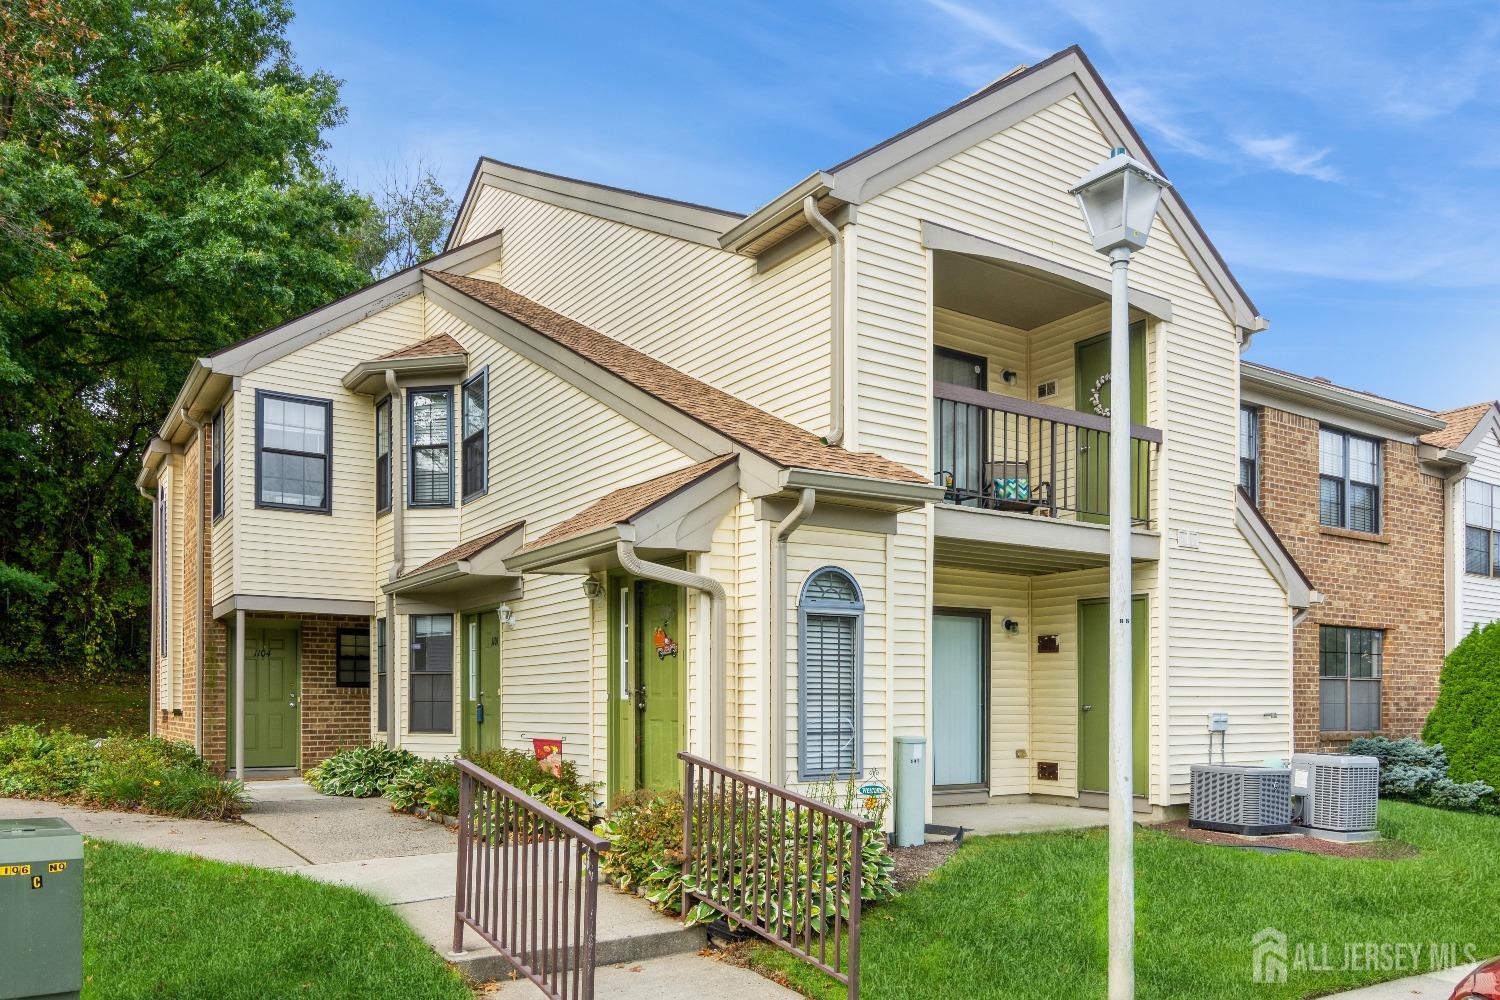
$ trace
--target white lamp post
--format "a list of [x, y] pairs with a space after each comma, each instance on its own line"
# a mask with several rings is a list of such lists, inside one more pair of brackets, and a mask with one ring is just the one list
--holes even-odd
[[1109, 1000], [1133, 1000], [1134, 994], [1133, 719], [1133, 646], [1130, 540], [1132, 515], [1130, 414], [1131, 400], [1128, 300], [1128, 269], [1131, 252], [1145, 247], [1166, 180], [1117, 147], [1110, 158], [1081, 178], [1071, 190], [1077, 197], [1096, 250], [1110, 258], [1112, 269], [1110, 363], [1109, 533], [1110, 547], [1109, 604], [1110, 611], [1109, 738]]

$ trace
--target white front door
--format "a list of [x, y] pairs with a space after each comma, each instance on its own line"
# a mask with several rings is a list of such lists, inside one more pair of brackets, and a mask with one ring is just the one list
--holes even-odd
[[933, 641], [933, 716], [932, 753], [935, 786], [952, 788], [983, 786], [987, 777], [985, 763], [985, 701], [987, 689], [986, 637], [988, 630], [987, 614], [978, 611], [970, 613], [940, 612], [934, 614]]

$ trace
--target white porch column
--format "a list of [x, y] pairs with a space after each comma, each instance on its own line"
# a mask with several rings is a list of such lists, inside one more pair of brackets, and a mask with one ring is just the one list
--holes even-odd
[[241, 608], [235, 611], [235, 691], [234, 708], [235, 730], [235, 778], [243, 782], [245, 775], [244, 757], [245, 753], [245, 709], [245, 613]]

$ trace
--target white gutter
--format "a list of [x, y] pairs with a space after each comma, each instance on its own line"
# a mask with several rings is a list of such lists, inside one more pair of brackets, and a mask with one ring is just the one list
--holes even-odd
[[829, 430], [824, 442], [831, 446], [841, 445], [844, 435], [844, 385], [845, 351], [843, 327], [843, 244], [841, 232], [818, 210], [816, 197], [810, 194], [803, 199], [802, 212], [809, 225], [824, 235], [830, 246], [830, 382], [829, 397], [830, 403]]
[[727, 599], [723, 586], [713, 578], [640, 559], [634, 551], [634, 540], [621, 537], [616, 544], [616, 553], [623, 569], [634, 576], [695, 590], [708, 596], [710, 604], [710, 643], [708, 688], [705, 701], [709, 707], [709, 755], [716, 763], [727, 764], [727, 711], [725, 656], [726, 647]]
[[772, 744], [769, 753], [771, 783], [784, 787], [786, 779], [785, 729], [787, 706], [787, 675], [788, 669], [786, 645], [787, 551], [789, 536], [813, 512], [816, 502], [816, 490], [804, 487], [795, 506], [775, 528], [772, 557], [771, 639], [772, 645], [772, 720], [768, 730]]
[[[404, 414], [398, 412], [400, 397], [395, 369], [387, 368], [383, 376], [390, 396], [391, 502], [391, 515], [393, 519], [393, 545], [392, 562], [388, 571], [388, 582], [393, 583], [402, 575], [404, 568], [404, 507], [405, 485], [403, 460], [405, 452]], [[395, 696], [398, 629], [394, 614], [395, 594], [386, 593], [387, 654], [390, 658], [386, 673], [386, 746], [393, 749], [397, 746], [399, 698]], [[398, 440], [403, 443], [398, 449]]]
[[206, 563], [205, 556], [205, 535], [208, 524], [203, 512], [205, 499], [202, 495], [204, 478], [207, 471], [207, 441], [204, 435], [204, 423], [192, 417], [185, 407], [179, 411], [180, 418], [195, 430], [199, 447], [199, 471], [198, 478], [199, 500], [196, 515], [199, 521], [197, 533], [197, 566], [195, 622], [195, 652], [196, 674], [194, 718], [195, 722], [195, 750], [201, 756], [203, 752], [203, 702], [204, 660], [204, 603]]

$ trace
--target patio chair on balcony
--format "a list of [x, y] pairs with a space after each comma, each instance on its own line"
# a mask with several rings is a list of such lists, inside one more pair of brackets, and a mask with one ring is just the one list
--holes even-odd
[[1029, 463], [1024, 461], [997, 461], [986, 463], [986, 470], [984, 494], [981, 505], [987, 509], [1032, 514], [1044, 509], [1051, 510], [1051, 483], [1033, 483], [1029, 473]]

